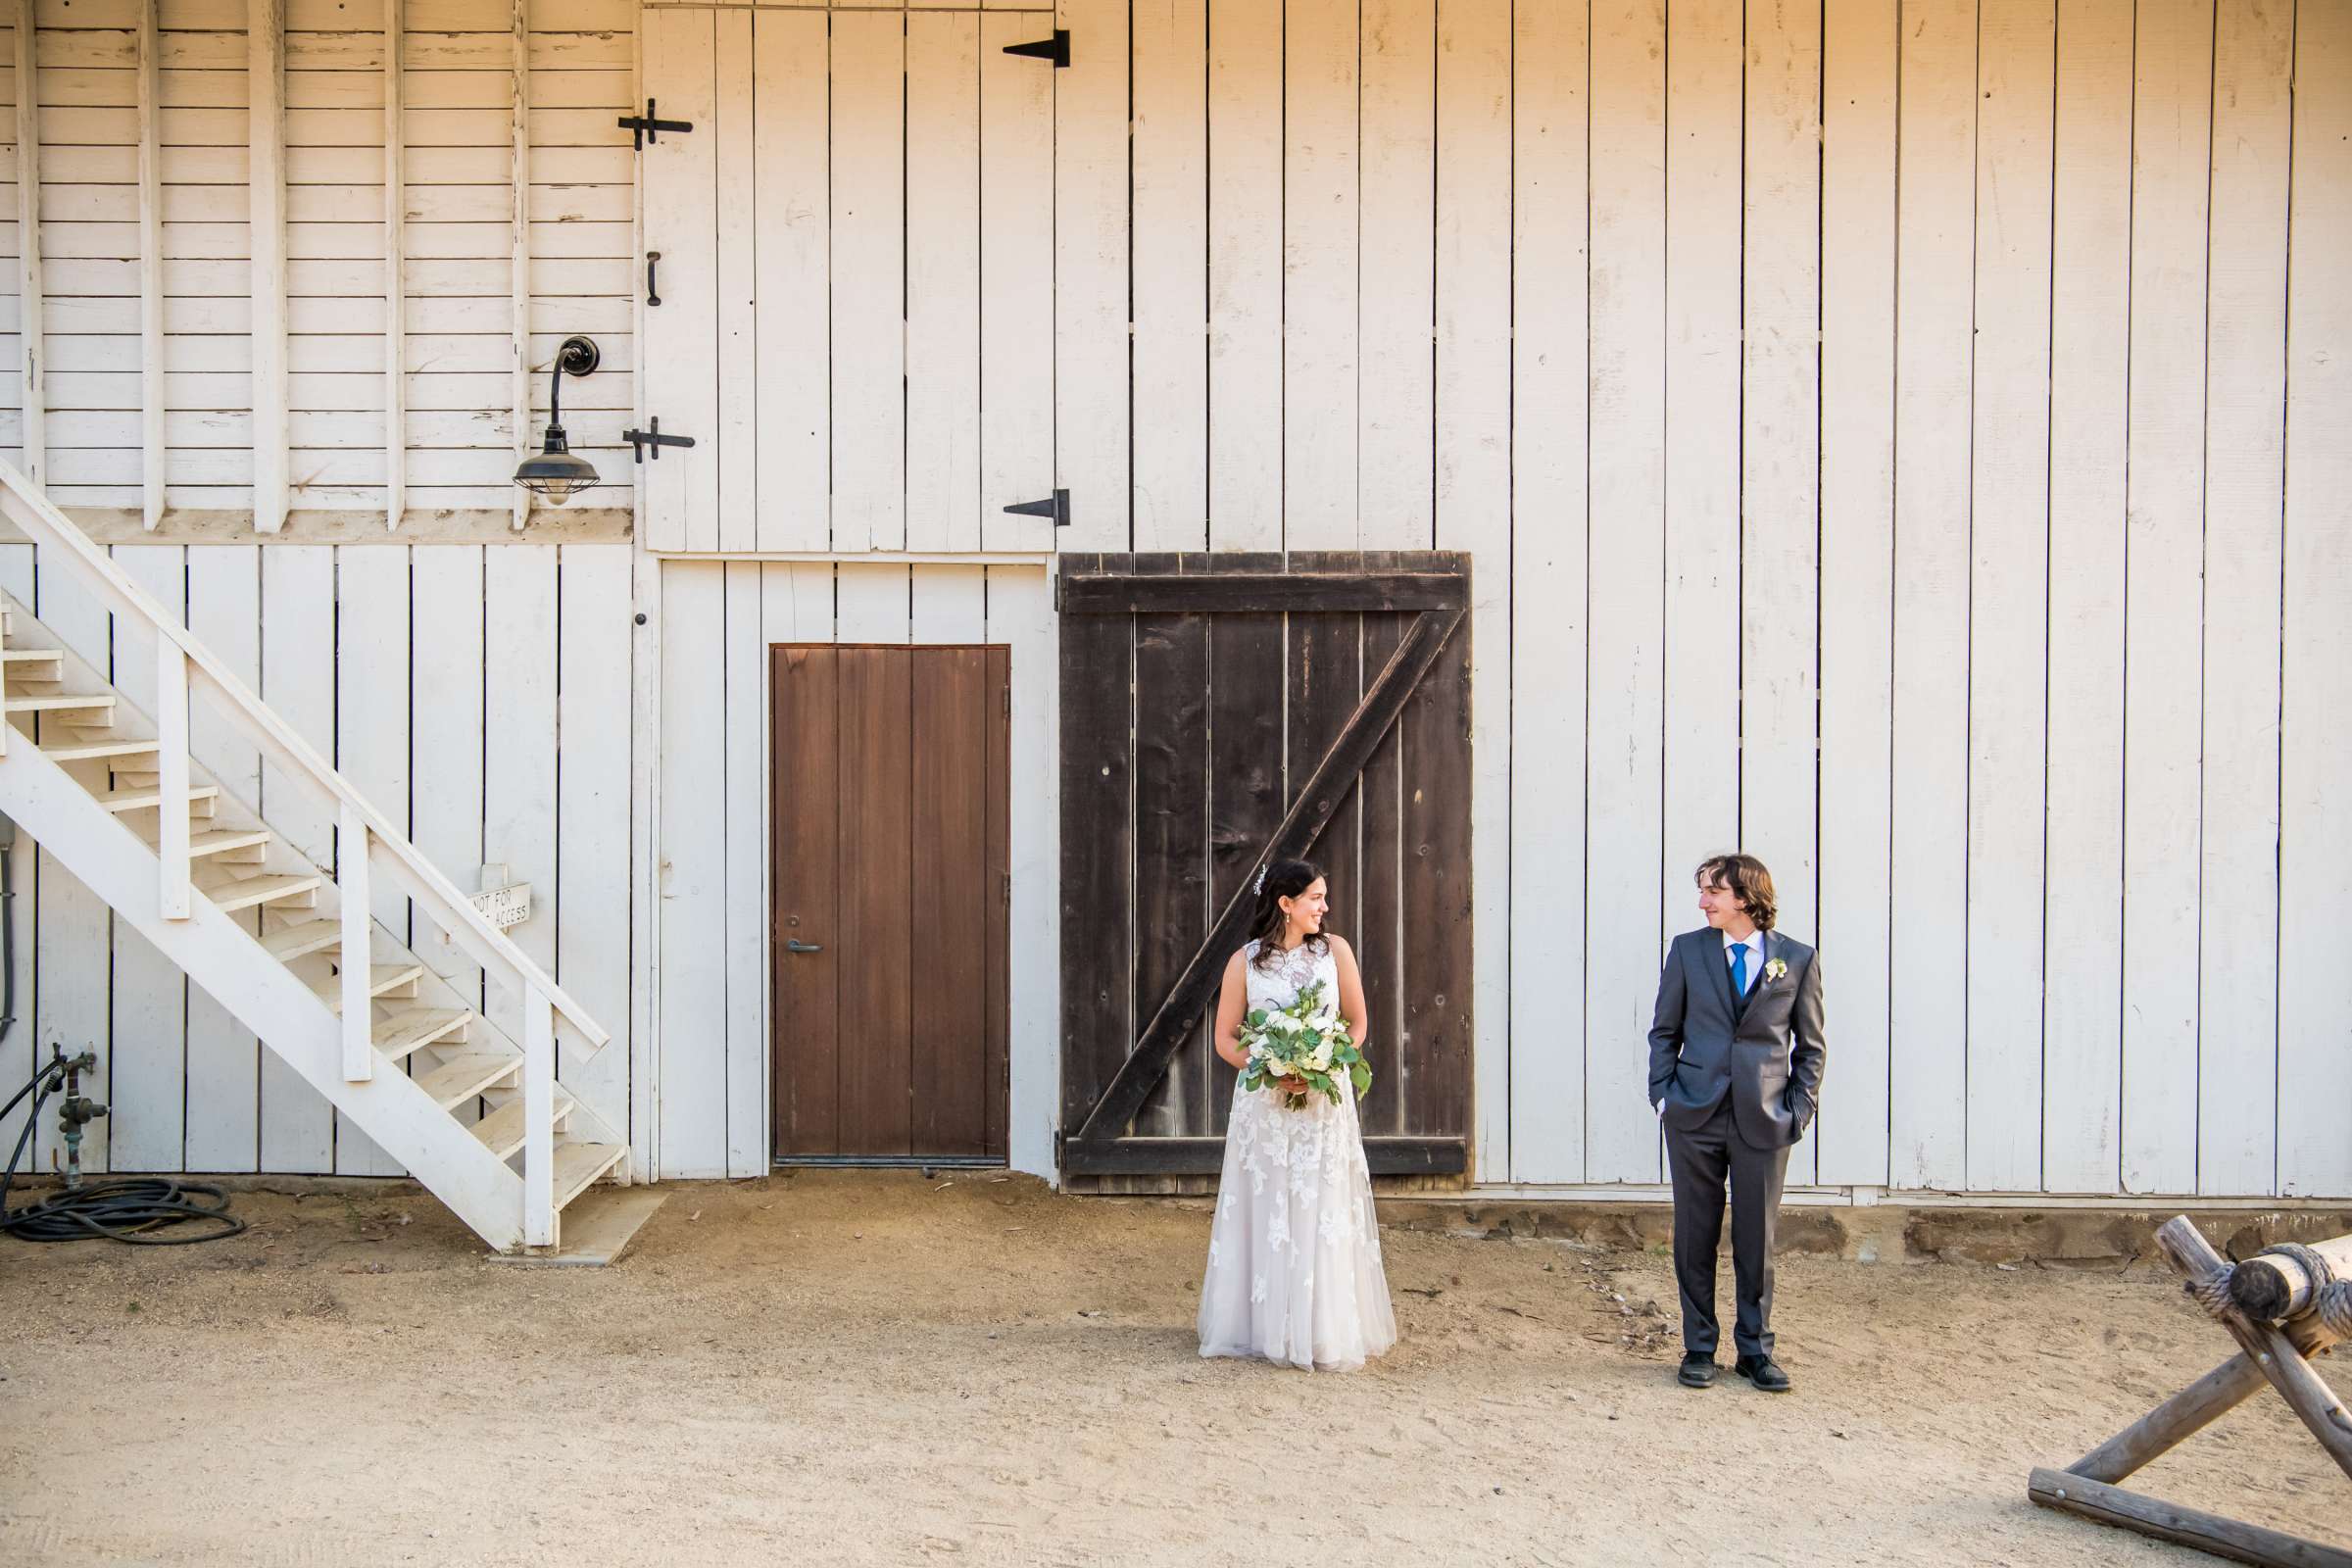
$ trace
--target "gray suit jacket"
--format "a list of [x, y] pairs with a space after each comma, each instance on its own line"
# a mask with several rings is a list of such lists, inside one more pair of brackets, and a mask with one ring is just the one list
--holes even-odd
[[1734, 990], [1720, 931], [1706, 927], [1675, 938], [1663, 968], [1651, 1030], [1648, 1098], [1665, 1125], [1690, 1131], [1703, 1125], [1728, 1093], [1738, 1133], [1750, 1148], [1773, 1149], [1797, 1143], [1815, 1115], [1826, 1057], [1822, 978], [1815, 950], [1774, 931], [1765, 935], [1765, 967], [1780, 959], [1788, 968], [1776, 980], [1756, 976], [1743, 1000]]

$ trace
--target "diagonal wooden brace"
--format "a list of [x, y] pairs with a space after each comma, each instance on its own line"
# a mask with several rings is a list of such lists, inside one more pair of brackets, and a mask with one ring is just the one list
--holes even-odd
[[[1257, 861], [1261, 865], [1303, 855], [1329, 821], [1348, 789], [1394, 723], [1462, 619], [1463, 610], [1422, 612], [1295, 801]], [[1243, 882], [1072, 1141], [1081, 1144], [1118, 1137], [1133, 1119], [1211, 998], [1228, 957], [1244, 941], [1255, 898], [1250, 881]]]

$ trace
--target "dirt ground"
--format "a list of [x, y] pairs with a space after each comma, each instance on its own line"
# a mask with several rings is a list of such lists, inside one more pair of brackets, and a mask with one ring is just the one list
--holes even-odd
[[[2023, 1494], [2030, 1466], [2064, 1463], [2221, 1358], [2229, 1347], [2153, 1263], [2103, 1272], [1786, 1258], [1776, 1317], [1794, 1395], [1677, 1388], [1670, 1276], [1663, 1253], [1384, 1228], [1404, 1343], [1363, 1373], [1335, 1377], [1197, 1357], [1192, 1316], [1209, 1216], [1200, 1202], [1073, 1199], [990, 1174], [856, 1172], [675, 1188], [628, 1256], [611, 1269], [521, 1268], [490, 1261], [437, 1202], [412, 1193], [236, 1196], [249, 1235], [194, 1249], [0, 1245], [0, 1563], [2193, 1563], [2211, 1560], [2033, 1508]], [[2268, 1392], [2136, 1478], [2140, 1490], [2352, 1545], [2352, 1489]]]

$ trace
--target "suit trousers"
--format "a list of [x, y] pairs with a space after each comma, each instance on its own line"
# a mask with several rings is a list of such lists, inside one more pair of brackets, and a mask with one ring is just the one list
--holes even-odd
[[1740, 1355], [1769, 1356], [1774, 1343], [1770, 1320], [1774, 1282], [1773, 1253], [1778, 1211], [1789, 1149], [1758, 1150], [1740, 1139], [1728, 1093], [1704, 1125], [1688, 1131], [1669, 1126], [1665, 1133], [1674, 1202], [1673, 1256], [1681, 1305], [1685, 1350], [1712, 1358], [1719, 1341], [1719, 1326], [1715, 1308], [1717, 1262], [1729, 1178], [1737, 1312], [1735, 1343]]

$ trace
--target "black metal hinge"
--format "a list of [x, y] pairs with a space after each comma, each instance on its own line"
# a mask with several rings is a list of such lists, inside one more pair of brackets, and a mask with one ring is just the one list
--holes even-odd
[[657, 119], [655, 99], [648, 97], [644, 116], [620, 116], [616, 122], [619, 127], [632, 130], [635, 150], [642, 151], [649, 142], [657, 142], [659, 132], [665, 131], [676, 133], [690, 132], [693, 128], [692, 122]]
[[1009, 505], [1003, 509], [1004, 514], [1052, 518], [1055, 527], [1069, 526], [1070, 521], [1069, 492], [1066, 488], [1055, 488], [1051, 497], [1032, 502]]
[[622, 439], [630, 443], [633, 450], [633, 461], [640, 464], [646, 461], [649, 447], [654, 461], [659, 461], [660, 451], [663, 446], [689, 448], [695, 445], [695, 438], [660, 432], [659, 416], [648, 420], [650, 428], [642, 430], [632, 428], [622, 432]]
[[1066, 69], [1071, 65], [1070, 30], [1056, 28], [1050, 39], [1004, 47], [1003, 53], [1013, 56], [1050, 60], [1056, 69]]

